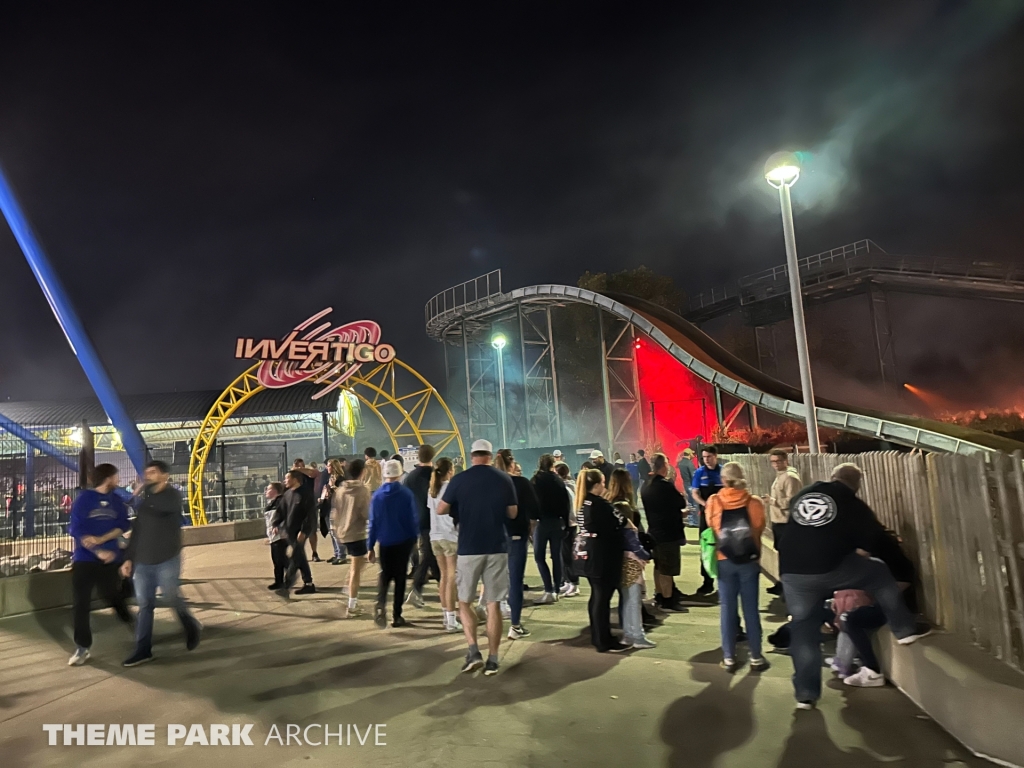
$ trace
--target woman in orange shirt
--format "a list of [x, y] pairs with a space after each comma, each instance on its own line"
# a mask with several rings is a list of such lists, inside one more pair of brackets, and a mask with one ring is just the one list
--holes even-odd
[[718, 582], [721, 636], [723, 655], [722, 667], [731, 672], [736, 670], [736, 638], [738, 630], [737, 602], [741, 599], [750, 653], [750, 666], [752, 671], [763, 671], [770, 666], [762, 654], [762, 632], [758, 611], [761, 541], [766, 519], [763, 503], [749, 493], [742, 468], [738, 463], [731, 462], [724, 465], [721, 471], [723, 489], [709, 498], [705, 510], [707, 524], [713, 529], [718, 541]]

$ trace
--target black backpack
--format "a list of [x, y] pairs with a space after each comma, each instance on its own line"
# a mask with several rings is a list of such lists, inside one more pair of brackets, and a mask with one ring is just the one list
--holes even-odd
[[760, 556], [757, 544], [754, 538], [750, 519], [746, 506], [735, 509], [723, 509], [721, 516], [721, 523], [717, 538], [719, 550], [732, 562], [742, 564], [758, 560]]

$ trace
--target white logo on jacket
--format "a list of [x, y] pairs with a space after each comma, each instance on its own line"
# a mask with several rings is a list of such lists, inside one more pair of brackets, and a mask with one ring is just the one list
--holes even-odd
[[837, 514], [837, 507], [835, 501], [830, 496], [820, 493], [813, 492], [803, 495], [791, 512], [791, 520], [800, 525], [815, 527], [823, 526], [833, 521]]

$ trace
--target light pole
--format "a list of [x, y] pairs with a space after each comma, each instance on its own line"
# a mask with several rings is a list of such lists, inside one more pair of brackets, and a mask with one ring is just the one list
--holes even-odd
[[794, 326], [803, 401], [805, 405], [809, 451], [813, 454], [820, 452], [812, 379], [807, 343], [807, 339], [797, 256], [790, 190], [799, 178], [800, 166], [798, 157], [794, 153], [780, 152], [771, 156], [765, 165], [765, 177], [770, 185], [779, 190], [784, 233]]
[[503, 350], [507, 342], [505, 336], [499, 333], [492, 337], [491, 343], [497, 353], [498, 386], [500, 415], [501, 419], [501, 427], [502, 447], [507, 447], [507, 428], [504, 385], [503, 366]]

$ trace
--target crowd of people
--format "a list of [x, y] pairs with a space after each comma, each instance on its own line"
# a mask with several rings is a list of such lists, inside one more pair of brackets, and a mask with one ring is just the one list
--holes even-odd
[[[838, 465], [830, 480], [804, 487], [785, 450], [773, 449], [769, 459], [777, 474], [767, 495], [752, 494], [740, 463], [720, 464], [714, 445], [700, 445], [700, 467], [692, 448], [680, 453], [674, 466], [665, 454], [636, 451], [627, 462], [594, 449], [575, 475], [559, 450], [543, 455], [529, 478], [511, 450], [476, 440], [465, 470], [427, 444], [419, 447], [414, 468], [369, 447], [358, 460], [331, 459], [319, 470], [297, 458], [282, 482], [267, 483], [265, 517], [274, 578], [269, 588], [284, 597], [316, 593], [310, 562], [322, 562], [317, 542], [331, 542], [330, 565], [349, 564], [345, 617], [361, 615], [360, 584], [368, 563], [379, 566], [372, 619], [379, 628], [407, 626], [405, 606], [423, 607], [426, 585], [436, 580], [444, 632], [462, 632], [468, 646], [462, 671], [496, 675], [502, 637], [515, 641], [531, 635], [523, 620], [526, 568], [531, 547], [543, 587], [533, 605], [545, 606], [580, 595], [580, 578], [587, 580], [590, 643], [602, 654], [654, 648], [649, 632], [671, 614], [684, 614], [696, 606], [719, 605], [722, 668], [733, 673], [744, 664], [737, 645], [746, 643], [745, 660], [753, 674], [768, 669], [760, 618], [761, 540], [770, 523], [782, 579], [768, 591], [782, 597], [791, 620], [769, 640], [793, 657], [795, 694], [799, 708], [813, 708], [821, 689], [821, 630], [826, 624], [840, 635], [832, 667], [851, 686], [877, 686], [886, 682], [871, 647], [870, 632], [887, 622], [900, 643], [911, 643], [929, 630], [913, 618], [913, 566], [858, 494], [862, 472], [853, 464]], [[135, 521], [117, 493], [117, 471], [110, 464], [96, 467], [94, 488], [80, 495], [71, 512], [70, 532], [76, 542], [73, 567], [75, 650], [69, 664], [80, 665], [90, 658], [89, 597], [96, 586], [124, 622], [135, 624], [136, 649], [124, 663], [128, 667], [151, 660], [153, 599], [159, 586], [179, 617], [189, 649], [198, 646], [202, 630], [179, 595], [182, 498], [168, 482], [168, 465], [154, 460], [133, 500]], [[688, 526], [697, 528], [701, 582], [690, 595], [677, 588]], [[117, 576], [132, 577], [139, 609], [132, 617]], [[618, 633], [613, 630], [611, 604], [618, 594]], [[653, 585], [646, 582], [647, 565], [653, 562]]]

